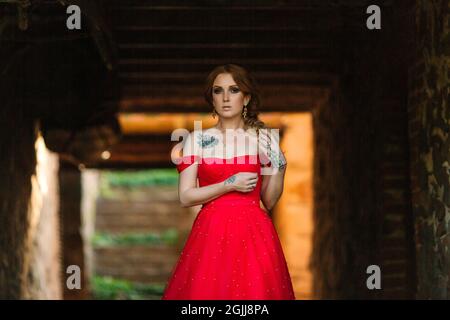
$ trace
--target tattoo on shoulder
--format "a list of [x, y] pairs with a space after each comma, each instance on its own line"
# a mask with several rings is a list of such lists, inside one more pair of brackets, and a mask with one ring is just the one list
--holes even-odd
[[218, 144], [219, 141], [216, 136], [204, 134], [199, 133], [198, 136], [197, 142], [200, 147], [205, 148], [209, 148], [213, 147]]
[[226, 186], [227, 184], [231, 184], [235, 181], [236, 177], [234, 175], [230, 177], [225, 181], [224, 185], [225, 184]]

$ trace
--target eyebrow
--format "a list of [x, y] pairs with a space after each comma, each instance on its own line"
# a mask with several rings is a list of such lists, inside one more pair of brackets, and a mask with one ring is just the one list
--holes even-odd
[[[219, 88], [223, 88], [220, 86], [215, 85], [212, 87]], [[233, 84], [235, 85], [231, 85], [228, 87], [239, 86], [237, 84]]]

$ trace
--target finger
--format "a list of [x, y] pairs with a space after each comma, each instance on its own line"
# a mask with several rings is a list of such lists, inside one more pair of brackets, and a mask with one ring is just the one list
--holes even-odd
[[248, 185], [248, 187], [253, 188], [257, 187], [256, 186], [256, 182], [254, 183], [252, 183]]

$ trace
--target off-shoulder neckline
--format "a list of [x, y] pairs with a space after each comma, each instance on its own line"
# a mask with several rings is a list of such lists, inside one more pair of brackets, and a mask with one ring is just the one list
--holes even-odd
[[194, 157], [205, 159], [214, 159], [229, 160], [237, 158], [245, 157], [249, 157], [251, 156], [255, 157], [259, 157], [259, 154], [247, 154], [243, 155], [240, 155], [234, 156], [230, 158], [211, 157], [205, 157], [197, 155], [190, 155], [184, 156], [181, 158]]

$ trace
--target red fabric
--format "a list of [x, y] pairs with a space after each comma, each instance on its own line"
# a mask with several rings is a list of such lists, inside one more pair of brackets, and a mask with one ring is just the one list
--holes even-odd
[[179, 173], [180, 173], [185, 169], [200, 159], [200, 157], [195, 155], [191, 155], [189, 156], [185, 156], [179, 159], [180, 163], [176, 166]]
[[194, 222], [181, 254], [166, 285], [162, 300], [230, 300], [234, 299], [251, 300], [293, 300], [295, 297], [288, 269], [280, 242], [272, 221], [266, 212], [259, 206], [261, 185], [260, 164], [259, 157], [246, 155], [232, 158], [234, 163], [210, 163], [222, 159], [214, 158], [202, 158], [198, 168], [199, 185], [203, 186], [219, 182], [238, 172], [257, 172], [259, 177], [256, 188], [252, 192], [245, 193], [236, 191], [227, 193], [203, 205]]

